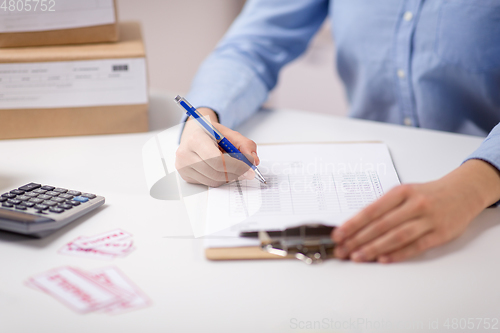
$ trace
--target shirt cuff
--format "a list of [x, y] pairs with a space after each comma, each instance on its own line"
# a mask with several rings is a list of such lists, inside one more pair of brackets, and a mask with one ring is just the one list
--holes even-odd
[[[500, 143], [500, 124], [498, 124], [490, 133], [486, 139], [483, 142], [480, 147], [469, 156], [467, 158], [464, 162], [473, 159], [478, 159], [484, 161], [488, 163], [494, 167], [500, 172], [500, 149], [499, 151]], [[492, 207], [500, 205], [500, 199], [498, 202], [491, 206]]]

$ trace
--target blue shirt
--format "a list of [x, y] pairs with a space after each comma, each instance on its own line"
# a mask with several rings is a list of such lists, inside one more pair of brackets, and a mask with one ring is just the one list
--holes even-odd
[[275, 86], [280, 68], [303, 53], [312, 37], [328, 15], [332, 20], [332, 31], [337, 49], [337, 66], [339, 74], [345, 85], [350, 105], [350, 116], [353, 117], [473, 135], [488, 136], [482, 145], [469, 157], [485, 160], [500, 170], [500, 125], [496, 126], [500, 121], [500, 0], [272, 0], [248, 0], [244, 9], [215, 50], [202, 65], [194, 80], [188, 98], [194, 107], [209, 107], [218, 113], [221, 123], [229, 127], [235, 127], [246, 119], [264, 103], [270, 90]]

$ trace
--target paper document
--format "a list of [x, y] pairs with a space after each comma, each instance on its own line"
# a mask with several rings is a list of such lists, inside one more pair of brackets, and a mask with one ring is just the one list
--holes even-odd
[[207, 230], [207, 247], [226, 247], [258, 245], [258, 241], [238, 238], [240, 231], [269, 230], [279, 230], [305, 223], [321, 223], [329, 225], [340, 225], [364, 207], [378, 199], [389, 190], [400, 183], [387, 147], [381, 143], [323, 143], [315, 144], [260, 145], [258, 151], [261, 161], [259, 169], [267, 180], [267, 185], [254, 180], [239, 181], [217, 188], [210, 188], [208, 193]]
[[0, 33], [26, 32], [35, 31], [44, 31], [77, 28], [111, 24], [115, 22], [115, 10], [113, 0], [46, 0], [4, 1], [2, 0], [0, 10]]

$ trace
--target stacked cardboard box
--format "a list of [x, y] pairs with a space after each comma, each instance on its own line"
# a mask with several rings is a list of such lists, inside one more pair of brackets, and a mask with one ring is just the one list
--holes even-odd
[[139, 23], [125, 22], [116, 25], [119, 37], [118, 41], [109, 43], [80, 44], [49, 46], [37, 46], [17, 48], [5, 48], [0, 50], [0, 139], [124, 133], [148, 131], [148, 99], [147, 76], [145, 50]]
[[77, 44], [105, 42], [114, 42], [118, 40], [118, 33], [116, 7], [116, 0], [97, 0], [93, 1], [71, 0], [58, 1], [52, 0], [29, 0], [27, 1], [7, 1], [2, 4], [3, 8], [0, 8], [0, 48], [11, 47]]

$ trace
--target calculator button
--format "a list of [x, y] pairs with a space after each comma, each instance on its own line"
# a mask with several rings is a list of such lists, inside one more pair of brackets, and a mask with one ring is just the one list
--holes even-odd
[[23, 202], [23, 205], [27, 207], [33, 207], [35, 204], [36, 203], [30, 202]]
[[32, 197], [36, 197], [40, 194], [37, 193], [29, 192], [24, 194], [26, 195], [24, 196]]
[[40, 189], [35, 189], [37, 190], [32, 191], [33, 193], [44, 194], [48, 191]]
[[42, 194], [43, 195], [39, 195], [38, 198], [41, 199], [46, 200], [50, 200], [52, 197], [51, 196]]
[[57, 197], [53, 197], [49, 200], [59, 203], [62, 203], [66, 201], [65, 199]]
[[32, 198], [28, 201], [31, 202], [32, 202], [36, 204], [42, 203], [44, 201], [41, 199], [36, 198]]
[[42, 204], [38, 204], [34, 206], [35, 209], [40, 210], [45, 210], [49, 208], [49, 206]]
[[42, 203], [50, 207], [57, 205], [57, 202], [55, 202], [50, 200], [46, 200]]
[[67, 194], [75, 196], [79, 196], [82, 194], [80, 193], [82, 192], [71, 190], [67, 192]]
[[23, 205], [17, 205], [15, 208], [19, 210], [27, 210], [27, 207]]
[[17, 205], [21, 203], [23, 201], [16, 199], [9, 199], [8, 202], [12, 204]]
[[69, 200], [70, 200], [74, 198], [74, 196], [67, 194], [60, 194], [59, 197], [62, 198]]
[[4, 197], [0, 197], [0, 202], [4, 202], [8, 200], [8, 198]]
[[23, 195], [21, 195], [16, 198], [17, 199], [23, 201], [29, 201], [27, 200], [31, 199], [31, 197]]
[[62, 188], [56, 188], [52, 190], [55, 192], [64, 193], [65, 193], [69, 190]]
[[85, 197], [79, 196], [76, 197], [75, 198], [74, 196], [73, 201], [81, 202], [83, 203], [88, 201], [89, 199]]
[[72, 206], [77, 206], [81, 204], [79, 201], [70, 200], [70, 201], [65, 202], [68, 204], [74, 205]]
[[3, 196], [1, 197], [10, 198], [15, 198], [16, 196], [15, 194], [9, 193], [5, 193], [1, 195]]
[[44, 186], [43, 186], [40, 188], [47, 191], [51, 191], [55, 189], [55, 187], [46, 185]]
[[26, 192], [25, 191], [19, 190], [14, 190], [10, 191], [10, 193], [18, 195], [22, 195]]
[[73, 208], [73, 205], [69, 204], [61, 204], [59, 205], [58, 206], [58, 207], [68, 210]]
[[57, 196], [60, 194], [59, 192], [49, 191], [45, 193], [45, 195], [54, 196], [52, 197]]
[[26, 191], [31, 191], [35, 189], [37, 189], [41, 187], [41, 185], [36, 183], [30, 183], [18, 188], [19, 190]]
[[14, 206], [12, 203], [7, 202], [3, 202], [2, 205], [2, 207], [5, 207], [10, 208]]
[[60, 213], [64, 212], [64, 209], [56, 207], [52, 207], [48, 210], [53, 213]]
[[96, 195], [88, 193], [84, 193], [80, 196], [85, 197], [91, 199], [97, 198], [96, 197]]

